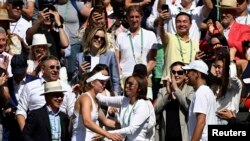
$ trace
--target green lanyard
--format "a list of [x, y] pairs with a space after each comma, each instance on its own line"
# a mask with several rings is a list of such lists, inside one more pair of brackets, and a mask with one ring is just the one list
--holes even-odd
[[[183, 50], [180, 40], [180, 38], [176, 33], [176, 38], [177, 38], [180, 51], [181, 59], [182, 57], [182, 61], [184, 64]], [[191, 38], [189, 42], [190, 42], [190, 55], [189, 64], [192, 60], [192, 43]]]
[[[137, 64], [135, 56], [134, 47], [131, 36], [132, 36], [132, 33], [129, 37], [132, 51], [135, 62]], [[143, 49], [143, 32], [141, 27], [141, 56], [140, 56], [142, 59]]]
[[[133, 104], [133, 106], [129, 114], [128, 119], [128, 127], [130, 125], [131, 115], [136, 104], [137, 104], [138, 100]], [[125, 119], [125, 114], [128, 112], [129, 108], [129, 106], [128, 106], [125, 111], [124, 113], [123, 120], [124, 124], [125, 122], [124, 117]]]

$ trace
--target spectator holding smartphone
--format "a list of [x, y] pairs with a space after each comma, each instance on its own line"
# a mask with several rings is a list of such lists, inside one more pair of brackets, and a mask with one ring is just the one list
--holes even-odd
[[[89, 32], [87, 37], [85, 41], [83, 41], [84, 43], [83, 48], [83, 52], [78, 54], [77, 53], [77, 57], [75, 61], [75, 69], [73, 78], [73, 82], [77, 83], [79, 75], [86, 72], [88, 68], [89, 69], [91, 70], [98, 64], [105, 64], [108, 66], [110, 73], [112, 88], [116, 94], [120, 95], [120, 80], [118, 70], [118, 65], [116, 60], [115, 53], [111, 51], [108, 51], [108, 44], [106, 30], [101, 26], [96, 26]], [[90, 60], [90, 62], [86, 61], [84, 56], [88, 56], [92, 59], [88, 59]]]

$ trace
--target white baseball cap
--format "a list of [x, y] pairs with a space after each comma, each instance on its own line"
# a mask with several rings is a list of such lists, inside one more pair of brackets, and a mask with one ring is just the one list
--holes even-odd
[[87, 83], [89, 83], [95, 80], [107, 80], [111, 77], [103, 75], [101, 72], [99, 72], [95, 74], [86, 80]]
[[182, 68], [185, 70], [195, 70], [205, 74], [208, 75], [208, 67], [206, 63], [201, 60], [197, 60], [193, 61], [187, 65], [183, 66]]

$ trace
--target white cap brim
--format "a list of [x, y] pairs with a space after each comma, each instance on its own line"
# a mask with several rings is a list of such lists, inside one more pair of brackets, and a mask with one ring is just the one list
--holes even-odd
[[111, 77], [103, 75], [101, 72], [99, 72], [97, 73], [86, 80], [87, 83], [89, 83], [95, 80], [107, 80]]

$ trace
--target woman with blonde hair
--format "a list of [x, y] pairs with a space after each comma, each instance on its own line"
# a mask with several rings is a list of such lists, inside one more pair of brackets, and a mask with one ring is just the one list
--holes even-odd
[[119, 85], [120, 80], [118, 70], [118, 66], [117, 61], [115, 55], [115, 53], [111, 51], [108, 51], [108, 44], [106, 31], [103, 27], [97, 26], [96, 25], [89, 33], [83, 46], [83, 52], [78, 54], [77, 55], [77, 59], [75, 62], [75, 68], [73, 79], [73, 83], [77, 83], [79, 79], [77, 78], [81, 75], [86, 72], [90, 70], [91, 71], [98, 64], [105, 64], [108, 66], [110, 74], [111, 79], [109, 80], [111, 81], [114, 92], [119, 95], [120, 93], [120, 83]]
[[109, 76], [104, 75], [100, 70], [99, 72], [94, 70], [94, 71], [90, 72], [88, 76], [87, 76], [85, 88], [86, 92], [85, 92], [79, 96], [75, 103], [74, 113], [72, 117], [73, 131], [72, 137], [72, 141], [88, 141], [93, 140], [96, 134], [101, 135], [110, 139], [114, 141], [119, 141], [123, 139], [123, 136], [119, 134], [114, 133], [110, 133], [101, 128], [98, 124], [98, 121], [103, 124], [109, 126], [113, 128], [118, 128], [119, 124], [106, 118], [98, 103], [96, 99], [96, 95], [99, 93], [102, 93], [109, 78]]

